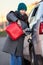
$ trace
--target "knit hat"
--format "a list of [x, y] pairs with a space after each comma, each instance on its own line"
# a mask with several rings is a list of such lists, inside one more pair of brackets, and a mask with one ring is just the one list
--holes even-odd
[[27, 8], [26, 4], [22, 3], [21, 2], [18, 6], [18, 11], [23, 10], [25, 10], [26, 12]]

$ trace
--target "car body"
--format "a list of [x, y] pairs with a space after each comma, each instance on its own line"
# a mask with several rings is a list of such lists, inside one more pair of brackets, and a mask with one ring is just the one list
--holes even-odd
[[[39, 3], [32, 11], [30, 15], [28, 21], [29, 19], [30, 24], [30, 28], [33, 28], [33, 33], [34, 33], [32, 36], [33, 40], [32, 38], [33, 41], [33, 45], [34, 45], [35, 52], [37, 55], [41, 55], [43, 58], [43, 34], [39, 34], [39, 31], [40, 23], [43, 22], [43, 10], [42, 12], [43, 8], [43, 1]], [[35, 27], [33, 27], [33, 26], [34, 26]]]
[[[34, 65], [36, 64], [37, 65], [41, 65], [42, 64], [37, 64], [37, 62], [36, 63], [37, 59], [36, 61], [36, 56], [41, 56], [43, 59], [43, 32], [42, 30], [42, 34], [39, 33], [40, 25], [40, 23], [43, 23], [43, 1], [39, 2], [35, 7], [36, 8], [33, 8], [29, 15], [28, 20], [30, 24], [30, 28], [32, 31], [32, 42], [28, 44], [29, 46], [28, 45], [29, 49], [29, 53], [28, 57], [29, 61], [33, 62], [33, 57], [34, 55], [35, 64], [31, 64]], [[43, 26], [42, 29], [43, 30]], [[32, 44], [31, 45], [31, 43], [32, 43]], [[33, 50], [32, 51], [32, 49], [33, 49]]]

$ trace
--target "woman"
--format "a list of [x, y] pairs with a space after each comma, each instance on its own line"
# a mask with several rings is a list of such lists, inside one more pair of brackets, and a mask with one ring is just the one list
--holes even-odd
[[[9, 53], [11, 54], [11, 58], [10, 65], [22, 65], [22, 61], [23, 53], [23, 45], [25, 34], [22, 35], [22, 36], [15, 41], [11, 40], [12, 39], [8, 36], [6, 40], [5, 45], [3, 49], [4, 52]], [[19, 23], [19, 21], [21, 25], [23, 30], [24, 30], [24, 29], [29, 27], [28, 20], [28, 16], [26, 14], [27, 8], [25, 4], [24, 3], [20, 3], [18, 6], [18, 10], [14, 12], [15, 11], [10, 11], [7, 15], [7, 19], [9, 22], [9, 24], [14, 21], [15, 23], [15, 21]]]

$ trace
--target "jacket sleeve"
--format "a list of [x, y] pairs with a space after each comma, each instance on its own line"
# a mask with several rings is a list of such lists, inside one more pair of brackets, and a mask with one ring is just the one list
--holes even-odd
[[30, 28], [28, 28], [27, 23], [26, 23], [23, 21], [21, 21], [21, 26], [25, 35], [29, 35], [31, 32]]
[[7, 15], [6, 17], [9, 22], [16, 22], [18, 19], [14, 14], [13, 10], [12, 12], [11, 10]]
[[19, 21], [21, 22], [21, 26], [23, 30], [29, 27], [27, 25], [24, 21]]

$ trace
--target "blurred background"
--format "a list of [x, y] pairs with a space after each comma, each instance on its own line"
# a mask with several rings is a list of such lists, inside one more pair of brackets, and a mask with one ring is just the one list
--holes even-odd
[[[5, 28], [6, 28], [7, 24], [6, 16], [9, 11], [13, 10], [13, 11], [17, 10], [17, 7], [20, 2], [24, 2], [27, 6], [27, 12], [28, 16], [29, 14], [33, 7], [34, 9], [35, 5], [37, 5], [40, 0], [0, 0], [0, 36], [3, 36], [3, 35], [4, 34], [4, 35], [5, 36], [6, 36], [5, 32]], [[3, 33], [2, 33], [3, 31], [4, 31], [4, 33]]]

